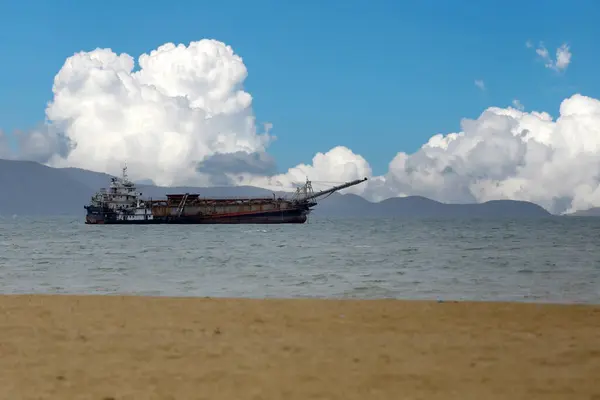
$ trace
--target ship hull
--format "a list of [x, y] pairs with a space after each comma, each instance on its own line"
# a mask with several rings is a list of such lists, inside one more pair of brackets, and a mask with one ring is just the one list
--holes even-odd
[[210, 215], [183, 215], [179, 217], [173, 216], [154, 216], [150, 219], [118, 219], [115, 215], [100, 213], [93, 213], [88, 212], [85, 223], [96, 225], [145, 225], [168, 224], [301, 224], [307, 222], [307, 212], [303, 209], [292, 209], [292, 210], [264, 212], [236, 214]]

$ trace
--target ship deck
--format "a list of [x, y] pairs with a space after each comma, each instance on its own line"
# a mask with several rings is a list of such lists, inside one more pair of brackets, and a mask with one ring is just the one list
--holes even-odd
[[[278, 202], [291, 202], [292, 200], [283, 198], [265, 197], [238, 197], [240, 198], [233, 197], [229, 198], [223, 197], [219, 198], [213, 197], [202, 197], [198, 194], [188, 194], [184, 204], [212, 205], [216, 204], [220, 205], [239, 204], [254, 204]], [[184, 194], [170, 194], [165, 197], [160, 199], [152, 198], [144, 201], [148, 204], [153, 205], [179, 205], [184, 199], [186, 195]]]

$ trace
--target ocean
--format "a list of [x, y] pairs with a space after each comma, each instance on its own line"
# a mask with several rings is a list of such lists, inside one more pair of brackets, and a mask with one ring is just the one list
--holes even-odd
[[0, 294], [31, 293], [122, 294], [173, 296], [250, 297], [384, 298], [451, 300], [488, 300], [575, 303], [600, 303], [600, 219], [560, 217], [524, 220], [328, 219], [313, 216], [306, 225], [189, 225], [111, 226], [85, 225], [81, 216], [49, 218], [0, 217]]

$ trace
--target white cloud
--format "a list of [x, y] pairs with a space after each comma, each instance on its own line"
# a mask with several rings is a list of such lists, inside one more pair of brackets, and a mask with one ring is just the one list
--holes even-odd
[[[284, 174], [280, 174], [272, 176], [265, 176], [245, 174], [239, 174], [241, 183], [263, 187], [275, 190], [282, 190], [291, 188], [300, 183], [305, 182], [307, 178], [313, 181], [317, 181], [333, 183], [339, 183], [367, 177], [372, 177], [372, 172], [369, 163], [361, 156], [354, 153], [349, 149], [343, 146], [338, 146], [325, 153], [317, 153], [312, 160], [312, 164], [300, 164], [290, 169]], [[341, 193], [365, 194], [367, 186], [363, 184], [348, 188]]]
[[133, 179], [149, 178], [158, 184], [171, 185], [187, 182], [200, 184], [209, 182], [208, 177], [197, 171], [198, 163], [218, 153], [263, 152], [273, 138], [268, 134], [258, 133], [252, 108], [252, 96], [243, 90], [243, 82], [248, 73], [242, 60], [229, 46], [214, 40], [201, 40], [188, 46], [167, 44], [139, 57], [139, 71], [133, 72], [135, 61], [129, 54], [116, 54], [108, 49], [99, 49], [89, 52], [80, 52], [67, 59], [55, 78], [53, 88], [54, 98], [47, 107], [48, 131], [61, 131], [74, 145], [71, 151], [62, 156], [56, 155], [47, 162], [54, 166], [73, 166], [117, 174], [124, 160], [129, 164]]
[[477, 87], [482, 90], [485, 90], [485, 84], [483, 80], [475, 80], [474, 82]]
[[[310, 164], [301, 164], [281, 174], [274, 174], [274, 161], [268, 154], [268, 147], [273, 139], [270, 123], [264, 123], [263, 133], [259, 132], [252, 109], [252, 97], [242, 88], [247, 72], [243, 60], [222, 42], [203, 40], [186, 46], [168, 44], [140, 57], [140, 70], [134, 73], [134, 58], [104, 49], [78, 53], [69, 58], [56, 76], [53, 88], [54, 96], [46, 111], [48, 124], [20, 135], [21, 157], [37, 159], [54, 166], [72, 166], [116, 174], [126, 160], [133, 179], [151, 179], [159, 185], [179, 184], [200, 185], [219, 183], [248, 184], [279, 190], [288, 190], [308, 179], [315, 181], [340, 182], [366, 177], [371, 178], [368, 182], [346, 190], [376, 201], [394, 196], [421, 195], [445, 202], [469, 202], [511, 198], [536, 202], [554, 212], [600, 206], [600, 101], [579, 94], [563, 100], [557, 119], [544, 112], [524, 112], [518, 99], [509, 108], [490, 107], [475, 120], [465, 119], [460, 132], [434, 135], [415, 154], [398, 153], [390, 163], [388, 172], [382, 176], [373, 176], [369, 162], [343, 145], [316, 154]], [[557, 66], [566, 64], [558, 56]]]
[[514, 107], [519, 110], [522, 111], [524, 110], [524, 107], [522, 103], [518, 99], [514, 99], [512, 102], [513, 107]]
[[[545, 67], [554, 70], [558, 72], [565, 71], [571, 62], [572, 54], [568, 45], [566, 44], [561, 45], [556, 51], [556, 60], [552, 59], [549, 52], [542, 42], [535, 51], [540, 57], [544, 62]], [[532, 43], [528, 41], [525, 45], [529, 48], [533, 47]]]
[[493, 107], [485, 110], [477, 120], [462, 120], [462, 132], [435, 136], [417, 152], [412, 154], [399, 153], [390, 164], [389, 171], [385, 178], [387, 190], [393, 189], [392, 195], [403, 193], [417, 194], [443, 201], [456, 202], [480, 202], [495, 199], [511, 199], [532, 201], [554, 212], [560, 212], [570, 209], [583, 209], [600, 205], [600, 101], [580, 95], [575, 95], [562, 102], [559, 117], [555, 120], [547, 113], [534, 112], [528, 113], [512, 108], [504, 109]]
[[555, 68], [559, 70], [564, 70], [567, 68], [571, 61], [571, 57], [572, 55], [570, 51], [569, 46], [565, 44], [562, 45], [562, 46], [557, 49], [556, 56]]

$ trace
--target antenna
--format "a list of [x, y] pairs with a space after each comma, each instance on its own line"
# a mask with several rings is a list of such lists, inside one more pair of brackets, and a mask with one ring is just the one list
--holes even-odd
[[126, 182], [128, 181], [127, 170], [127, 163], [126, 160], [122, 169], [122, 178], [124, 182]]

